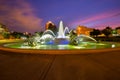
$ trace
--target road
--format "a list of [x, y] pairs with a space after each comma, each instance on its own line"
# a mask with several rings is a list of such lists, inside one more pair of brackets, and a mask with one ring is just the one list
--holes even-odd
[[95, 54], [71, 54], [59, 55], [55, 54], [51, 55], [43, 54], [22, 54], [13, 52], [5, 51], [0, 51], [0, 80], [120, 80], [120, 55], [119, 51], [102, 52]]

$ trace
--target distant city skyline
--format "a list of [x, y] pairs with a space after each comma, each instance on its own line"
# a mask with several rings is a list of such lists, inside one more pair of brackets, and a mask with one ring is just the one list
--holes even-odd
[[0, 23], [4, 24], [4, 25], [8, 26], [9, 29], [14, 31], [27, 32], [25, 31], [29, 32], [34, 33], [34, 32], [44, 30], [46, 22], [51, 21], [58, 27], [59, 21], [63, 20], [65, 28], [67, 26], [72, 29], [76, 28], [78, 25], [82, 25], [86, 26], [90, 28], [96, 28], [101, 29], [107, 26], [109, 26], [113, 28], [120, 26], [120, 0], [0, 0]]

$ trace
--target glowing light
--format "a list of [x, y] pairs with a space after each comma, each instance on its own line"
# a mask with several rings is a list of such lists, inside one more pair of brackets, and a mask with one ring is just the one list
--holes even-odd
[[115, 48], [115, 44], [112, 44], [112, 48]]
[[63, 27], [63, 23], [64, 22], [60, 21], [58, 34], [57, 38], [65, 38], [65, 36]]

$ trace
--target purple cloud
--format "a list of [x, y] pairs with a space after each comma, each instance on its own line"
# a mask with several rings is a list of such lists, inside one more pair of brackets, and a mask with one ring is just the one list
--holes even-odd
[[24, 1], [25, 0], [14, 0], [14, 3], [9, 0], [0, 0], [0, 23], [2, 23], [8, 26], [9, 26], [10, 29], [13, 29], [17, 31], [21, 31], [23, 32], [28, 31], [30, 32], [41, 31], [42, 27], [41, 28], [42, 20], [42, 19], [37, 17], [34, 13], [34, 10], [29, 3]]

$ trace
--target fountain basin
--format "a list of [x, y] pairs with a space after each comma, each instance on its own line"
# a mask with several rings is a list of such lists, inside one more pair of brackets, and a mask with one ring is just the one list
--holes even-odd
[[[67, 44], [59, 44], [61, 45], [56, 44], [52, 45], [54, 44], [50, 45], [38, 45], [33, 47], [29, 46], [25, 43], [19, 42], [21, 43], [14, 43], [4, 44], [3, 47], [11, 48], [22, 49], [27, 49], [42, 50], [77, 50], [92, 49], [102, 49], [111, 48], [115, 48], [120, 47], [120, 44], [113, 42], [103, 42], [99, 43], [89, 42], [81, 42], [80, 44], [76, 46]], [[59, 41], [55, 43], [57, 43], [60, 41], [58, 40]]]
[[[54, 46], [54, 48], [53, 50], [52, 48], [51, 50], [50, 45], [42, 45], [44, 46], [44, 50], [42, 47], [42, 49], [33, 47], [32, 48], [28, 47], [30, 48], [26, 47], [27, 48], [20, 47], [21, 45], [21, 43], [14, 43], [4, 44], [1, 48], [0, 46], [0, 50], [8, 51], [9, 53], [9, 51], [15, 53], [13, 52], [17, 53], [21, 53], [25, 54], [23, 53], [28, 54], [93, 54], [100, 53], [101, 55], [102, 52], [106, 52], [106, 54], [109, 50], [109, 52], [112, 51], [116, 51], [120, 50], [120, 44], [111, 42], [104, 42], [104, 44], [102, 43], [99, 44], [99, 47], [93, 48], [94, 47], [90, 48], [85, 48], [81, 47], [81, 48], [77, 46], [75, 46], [69, 47], [72, 45], [68, 45], [68, 47], [66, 44], [67, 49], [64, 48], [66, 47], [62, 47], [66, 45], [58, 45], [58, 48], [60, 49], [55, 48], [55, 46], [56, 45], [54, 45], [51, 47], [53, 48], [53, 46]], [[112, 48], [112, 46], [113, 45], [116, 47]], [[103, 45], [107, 44], [106, 45], [106, 46]], [[46, 46], [46, 50], [45, 48]]]

